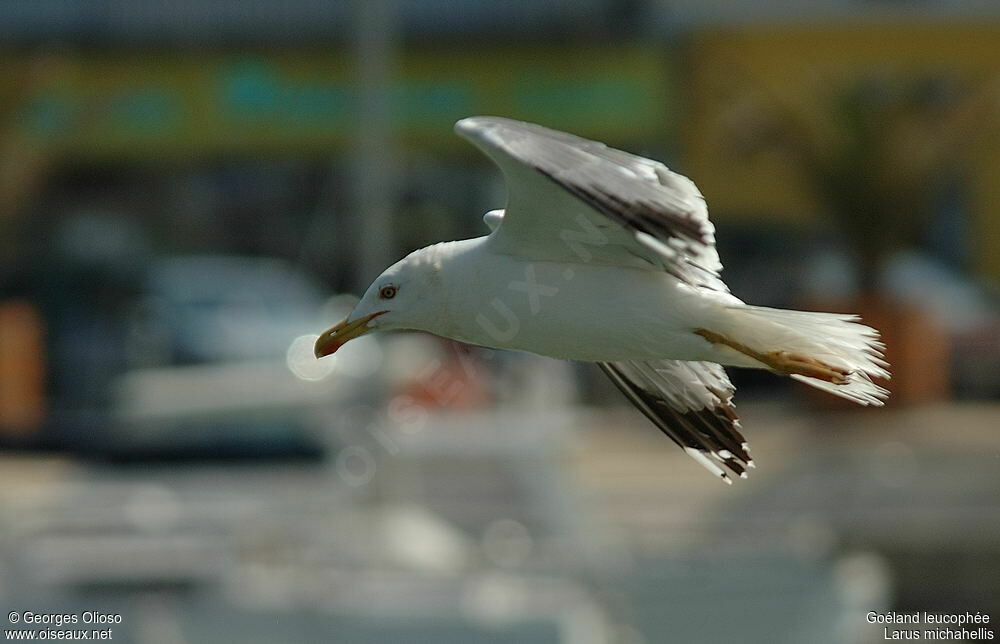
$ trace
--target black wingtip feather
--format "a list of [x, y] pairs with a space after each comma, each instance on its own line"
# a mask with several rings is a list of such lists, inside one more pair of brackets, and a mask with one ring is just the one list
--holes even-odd
[[[654, 384], [641, 377], [641, 370], [628, 368], [634, 363], [597, 363], [612, 381], [640, 411], [664, 433], [682, 448], [693, 450], [716, 461], [741, 478], [747, 478], [747, 470], [755, 467], [748, 451], [748, 445], [738, 428], [738, 420], [731, 404], [731, 392], [722, 392], [705, 384], [706, 388], [716, 399], [716, 404], [700, 409], [683, 410], [674, 408], [665, 398], [656, 393]], [[722, 469], [718, 473], [728, 484], [732, 482]]]

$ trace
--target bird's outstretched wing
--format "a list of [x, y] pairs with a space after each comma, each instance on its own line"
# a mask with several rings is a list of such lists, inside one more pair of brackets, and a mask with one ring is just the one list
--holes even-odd
[[704, 467], [727, 482], [732, 483], [723, 466], [741, 477], [746, 477], [746, 469], [755, 467], [748, 453], [748, 446], [740, 431], [732, 399], [735, 390], [722, 366], [714, 363], [666, 360], [644, 362], [634, 361], [598, 363], [604, 372], [643, 414]]
[[[540, 126], [498, 117], [472, 117], [457, 122], [455, 131], [485, 152], [504, 171], [509, 199], [502, 219], [496, 211], [491, 224], [493, 242], [506, 252], [532, 259], [660, 268], [686, 284], [724, 294], [730, 293], [719, 276], [722, 268], [704, 198], [693, 182], [658, 162], [617, 150], [596, 142]], [[734, 389], [721, 364], [662, 360], [646, 362], [634, 361], [598, 363], [608, 376], [640, 411], [703, 466], [727, 482], [732, 482], [723, 467], [743, 477], [752, 465], [732, 403]]]
[[719, 277], [722, 266], [714, 242], [714, 228], [709, 220], [704, 198], [693, 182], [658, 162], [617, 150], [603, 144], [540, 126], [499, 117], [470, 117], [456, 123], [456, 132], [476, 145], [492, 159], [505, 174], [509, 200], [501, 224], [493, 233], [494, 242], [511, 253], [534, 259], [661, 268], [683, 282], [728, 294], [728, 289]]

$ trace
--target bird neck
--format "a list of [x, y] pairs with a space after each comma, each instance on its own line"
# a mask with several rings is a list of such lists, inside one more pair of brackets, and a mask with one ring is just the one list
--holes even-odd
[[482, 260], [486, 252], [485, 237], [441, 243], [422, 250], [431, 254], [428, 258], [435, 266], [435, 301], [425, 303], [425, 319], [421, 321], [422, 330], [453, 339], [476, 343], [475, 322], [477, 312], [485, 306], [482, 295], [493, 292], [487, 285], [486, 266]]

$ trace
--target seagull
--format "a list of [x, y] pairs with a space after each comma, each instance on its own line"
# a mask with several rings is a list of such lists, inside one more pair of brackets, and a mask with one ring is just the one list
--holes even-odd
[[723, 366], [770, 370], [862, 405], [882, 405], [889, 392], [872, 380], [889, 378], [878, 332], [851, 315], [794, 311], [749, 305], [732, 294], [720, 277], [722, 267], [703, 195], [689, 178], [668, 169], [664, 164], [567, 133], [501, 117], [480, 116], [458, 120], [455, 131], [483, 151], [502, 171], [508, 190], [506, 208], [484, 214], [489, 235], [419, 248], [383, 272], [370, 286], [347, 318], [318, 336], [314, 349], [317, 358], [335, 353], [345, 342], [373, 331], [396, 329], [420, 330], [473, 345], [530, 352], [559, 359], [595, 362], [641, 413], [712, 474], [731, 484], [731, 474], [744, 478], [754, 465], [733, 404], [734, 388]]

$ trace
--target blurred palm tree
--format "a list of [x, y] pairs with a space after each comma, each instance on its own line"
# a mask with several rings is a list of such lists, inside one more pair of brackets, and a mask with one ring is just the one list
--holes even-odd
[[787, 155], [847, 240], [857, 262], [861, 292], [874, 296], [886, 261], [898, 251], [919, 247], [933, 217], [936, 198], [967, 172], [971, 147], [993, 134], [1000, 115], [1000, 82], [987, 83], [977, 88], [966, 87], [949, 78], [907, 76], [887, 73], [866, 78], [835, 93], [827, 119], [813, 122], [775, 97], [755, 98], [735, 109], [730, 122], [740, 153], [749, 157], [777, 149]]

